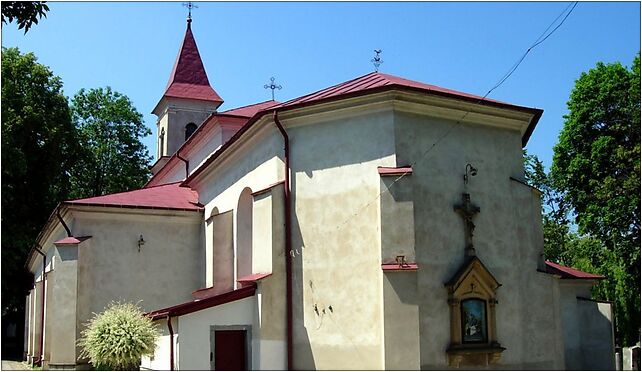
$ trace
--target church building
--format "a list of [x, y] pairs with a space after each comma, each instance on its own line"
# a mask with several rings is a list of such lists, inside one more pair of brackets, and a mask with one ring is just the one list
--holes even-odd
[[540, 192], [525, 182], [522, 151], [542, 114], [540, 109], [510, 104], [378, 72], [370, 73], [285, 102], [267, 101], [222, 111], [223, 98], [214, 90], [206, 74], [188, 18], [187, 29], [165, 91], [155, 108], [158, 159], [147, 184], [138, 190], [61, 202], [51, 215], [26, 263], [36, 279], [26, 302], [25, 359], [49, 369], [83, 369], [88, 365], [76, 343], [87, 321], [113, 301], [137, 302], [162, 332], [154, 355], [141, 360], [141, 369], [164, 370], [406, 369], [615, 369], [611, 303], [591, 299], [591, 287], [603, 277], [544, 261]]

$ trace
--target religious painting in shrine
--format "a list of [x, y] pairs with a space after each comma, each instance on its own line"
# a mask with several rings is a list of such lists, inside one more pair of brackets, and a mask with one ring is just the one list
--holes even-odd
[[473, 343], [486, 342], [487, 338], [486, 301], [479, 299], [468, 299], [461, 301], [462, 329], [462, 343]]

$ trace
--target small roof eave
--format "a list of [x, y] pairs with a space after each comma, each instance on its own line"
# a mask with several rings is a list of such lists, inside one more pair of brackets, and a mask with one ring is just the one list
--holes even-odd
[[254, 296], [256, 289], [257, 288], [253, 285], [220, 294], [205, 298], [191, 301], [158, 310], [155, 310], [145, 314], [153, 320], [169, 317], [186, 315], [195, 312], [210, 308], [235, 301]]

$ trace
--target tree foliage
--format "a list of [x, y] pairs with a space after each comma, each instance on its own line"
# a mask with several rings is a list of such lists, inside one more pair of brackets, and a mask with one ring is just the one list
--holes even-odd
[[[636, 343], [640, 325], [640, 54], [635, 57], [631, 70], [618, 63], [598, 63], [595, 68], [582, 74], [576, 82], [567, 104], [569, 112], [565, 117], [565, 122], [554, 150], [554, 158], [548, 182], [557, 192], [562, 206], [573, 213], [573, 221], [577, 227], [577, 234], [564, 234], [563, 247], [557, 257], [582, 269], [588, 269], [606, 276], [608, 280], [598, 286], [597, 291], [606, 299], [615, 302], [617, 334], [623, 344]], [[555, 227], [564, 231], [564, 225]], [[567, 221], [557, 220], [562, 224]]]
[[33, 25], [38, 23], [39, 19], [46, 16], [46, 12], [50, 10], [47, 4], [46, 6], [46, 1], [3, 1], [0, 3], [1, 9], [1, 16], [2, 24], [12, 23], [15, 19], [18, 25], [18, 29], [24, 29], [26, 34]]
[[107, 87], [87, 90], [82, 89], [72, 99], [71, 109], [74, 122], [77, 128], [86, 153], [82, 160], [72, 169], [72, 197], [77, 198], [102, 195], [142, 187], [150, 175], [149, 166], [151, 159], [146, 148], [139, 139], [152, 133], [143, 123], [142, 116], [133, 106], [129, 98]]
[[79, 157], [79, 144], [71, 118], [66, 97], [62, 93], [62, 81], [52, 73], [49, 68], [37, 62], [37, 58], [31, 53], [23, 54], [16, 48], [2, 48], [2, 211], [2, 300], [3, 314], [24, 307], [24, 284], [28, 284], [23, 268], [27, 254], [39, 231], [58, 202], [68, 196], [70, 186], [67, 172]]
[[81, 357], [88, 357], [93, 365], [98, 368], [105, 367], [112, 370], [139, 370], [141, 356], [153, 355], [156, 345], [156, 340], [161, 336], [149, 317], [146, 317], [136, 305], [125, 303], [112, 303], [101, 314], [96, 314], [87, 324], [78, 343], [82, 350]]

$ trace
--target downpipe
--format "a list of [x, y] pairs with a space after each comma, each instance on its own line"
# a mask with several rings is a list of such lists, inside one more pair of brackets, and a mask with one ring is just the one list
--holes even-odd
[[278, 112], [276, 109], [273, 114], [273, 119], [284, 140], [284, 169], [285, 173], [284, 190], [284, 196], [285, 210], [284, 214], [285, 222], [285, 248], [286, 270], [286, 295], [287, 341], [287, 370], [293, 370], [293, 323], [292, 292], [292, 258], [291, 253], [292, 249], [291, 228], [291, 207], [290, 184], [289, 142], [289, 138], [287, 133], [278, 118]]
[[42, 271], [42, 280], [41, 301], [41, 315], [39, 349], [39, 354], [36, 360], [32, 364], [41, 366], [44, 358], [44, 331], [45, 309], [45, 289], [46, 281], [45, 283], [46, 275], [46, 255], [37, 245], [33, 247], [35, 251], [41, 255], [43, 260]]

